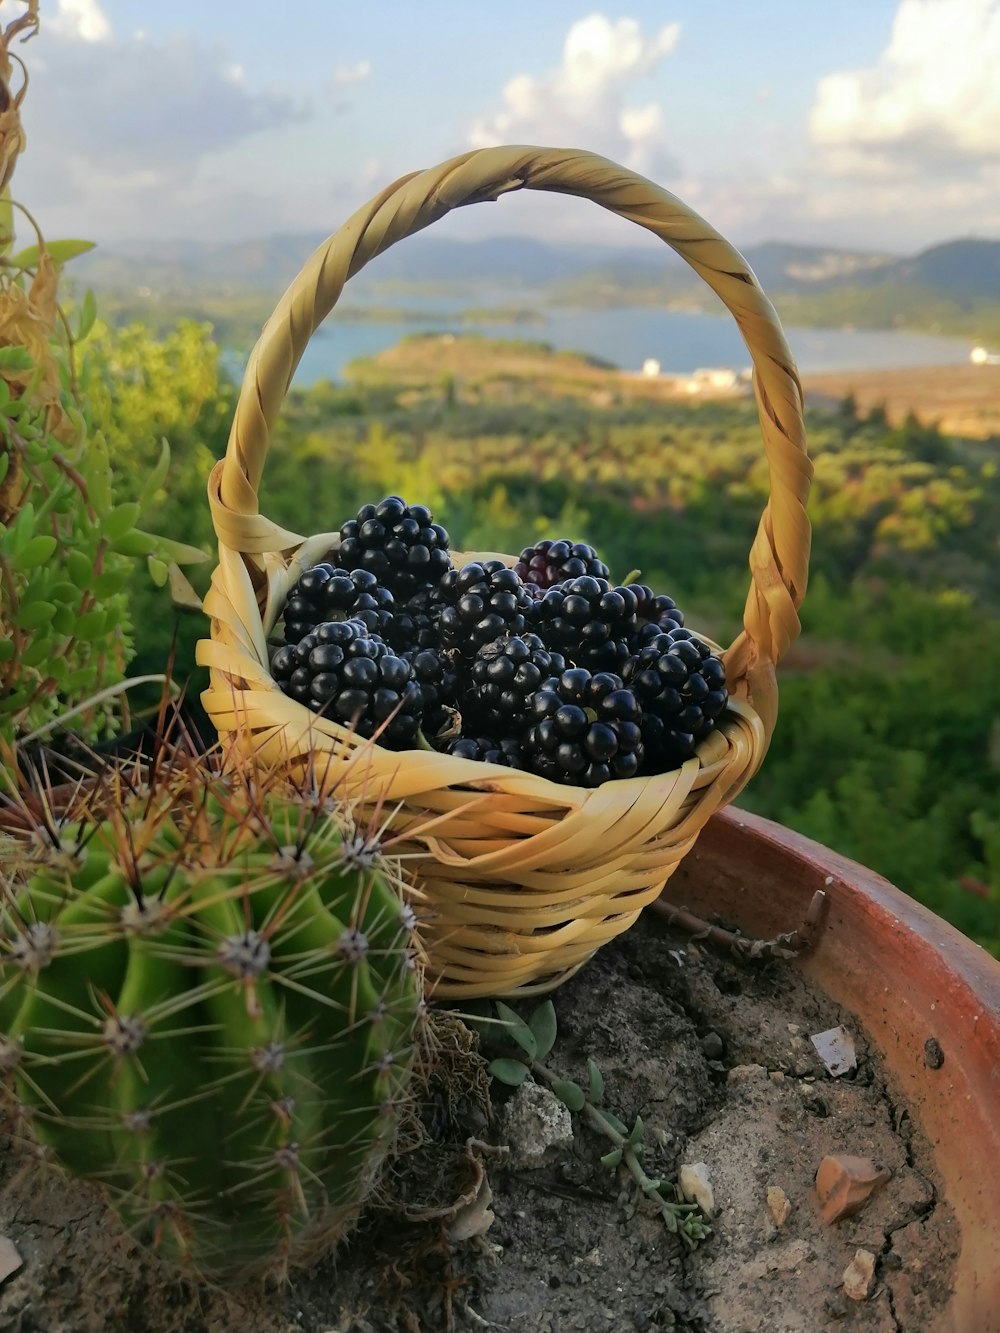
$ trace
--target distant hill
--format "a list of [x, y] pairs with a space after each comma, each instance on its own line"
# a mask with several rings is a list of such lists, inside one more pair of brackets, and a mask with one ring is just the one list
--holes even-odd
[[[482, 306], [515, 296], [521, 305], [577, 305], [591, 308], [662, 304], [715, 308], [715, 297], [670, 249], [567, 245], [520, 237], [455, 240], [422, 234], [390, 249], [350, 283], [350, 299], [365, 301], [442, 296]], [[922, 328], [991, 340], [1000, 337], [1000, 240], [957, 239], [905, 257], [880, 252], [772, 241], [748, 247], [744, 255], [786, 321], [815, 325]], [[324, 237], [304, 232], [233, 243], [137, 242], [94, 251], [74, 262], [73, 277], [103, 293], [102, 308], [116, 319], [147, 317], [162, 324], [184, 312], [218, 322], [221, 332], [258, 325], [303, 262]]]
[[959, 239], [932, 247], [911, 258], [901, 259], [866, 274], [868, 281], [909, 284], [926, 288], [957, 299], [978, 299], [987, 294], [1000, 295], [1000, 241], [981, 239]]
[[[663, 276], [665, 266], [675, 278], [687, 270], [669, 247], [633, 249], [594, 245], [562, 245], [518, 236], [455, 241], [420, 234], [389, 250], [353, 280], [357, 286], [478, 284], [541, 289], [599, 274], [624, 286], [640, 285]], [[180, 286], [202, 285], [274, 290], [287, 284], [324, 237], [320, 233], [279, 234], [258, 240], [224, 243], [191, 241], [122, 243], [112, 248], [98, 248], [73, 263], [76, 276], [99, 287]], [[745, 254], [763, 284], [771, 290], [808, 287], [893, 265], [893, 255], [770, 242], [746, 249]]]

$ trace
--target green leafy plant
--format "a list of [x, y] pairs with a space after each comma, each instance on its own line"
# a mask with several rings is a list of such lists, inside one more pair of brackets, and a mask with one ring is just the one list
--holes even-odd
[[[166, 583], [170, 561], [204, 560], [204, 552], [141, 530], [142, 505], [137, 501], [118, 502], [116, 482], [103, 435], [92, 428], [85, 389], [89, 370], [77, 353], [93, 325], [97, 309], [91, 293], [83, 299], [74, 326], [56, 302], [60, 265], [54, 256], [79, 254], [83, 242], [44, 244], [40, 243], [0, 265], [0, 589], [0, 746], [31, 735], [90, 696], [101, 694], [103, 702], [77, 718], [77, 727], [91, 737], [108, 724], [116, 692], [132, 653], [132, 632], [125, 590], [134, 561], [145, 559], [155, 582]], [[153, 489], [162, 484], [171, 458], [165, 441], [150, 481]]]
[[647, 1174], [643, 1162], [646, 1152], [643, 1120], [636, 1114], [631, 1127], [601, 1104], [605, 1093], [604, 1077], [595, 1061], [588, 1057], [585, 1084], [560, 1077], [544, 1063], [556, 1043], [557, 1015], [550, 999], [539, 1005], [526, 1020], [504, 1002], [494, 1002], [498, 1023], [481, 1024], [480, 1030], [494, 1043], [499, 1032], [520, 1049], [521, 1056], [503, 1055], [493, 1059], [488, 1067], [489, 1074], [499, 1082], [516, 1088], [530, 1077], [548, 1086], [571, 1113], [580, 1115], [586, 1124], [610, 1141], [612, 1146], [599, 1160], [611, 1172], [624, 1166], [641, 1195], [652, 1204], [671, 1233], [677, 1235], [688, 1248], [693, 1248], [712, 1233], [697, 1204], [682, 1202], [675, 1184]]
[[[206, 559], [202, 551], [145, 532], [138, 526], [144, 506], [135, 499], [122, 501], [104, 435], [95, 429], [88, 402], [89, 366], [79, 350], [94, 328], [98, 308], [92, 292], [85, 293], [72, 320], [58, 301], [63, 265], [92, 248], [86, 240], [46, 241], [30, 213], [10, 199], [9, 182], [25, 142], [19, 114], [28, 84], [23, 62], [9, 50], [16, 39], [27, 40], [38, 28], [37, 0], [28, 0], [26, 10], [0, 30], [0, 102], [5, 110], [0, 132], [0, 571], [0, 757], [12, 764], [14, 743], [37, 734], [67, 712], [75, 713], [77, 728], [92, 737], [110, 723], [133, 646], [126, 587], [133, 562], [144, 558], [156, 583], [167, 583], [170, 562]], [[35, 233], [35, 242], [12, 255], [15, 212], [23, 216]], [[164, 444], [152, 479], [152, 491], [162, 484], [170, 459]], [[92, 696], [99, 702], [82, 711], [78, 706]]]

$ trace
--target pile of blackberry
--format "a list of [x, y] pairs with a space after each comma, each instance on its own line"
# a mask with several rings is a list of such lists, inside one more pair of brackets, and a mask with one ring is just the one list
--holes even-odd
[[496, 559], [453, 565], [449, 536], [426, 507], [391, 496], [363, 508], [340, 528], [341, 543], [327, 560], [305, 571], [290, 590], [283, 612], [284, 640], [274, 648], [270, 669], [280, 689], [290, 697], [392, 749], [414, 748], [425, 743], [449, 755], [530, 772], [559, 783], [586, 787], [671, 770], [690, 758], [717, 725], [729, 701], [721, 657], [689, 630], [673, 600], [643, 584], [615, 585], [593, 547], [564, 540], [542, 541], [524, 549], [512, 569]]

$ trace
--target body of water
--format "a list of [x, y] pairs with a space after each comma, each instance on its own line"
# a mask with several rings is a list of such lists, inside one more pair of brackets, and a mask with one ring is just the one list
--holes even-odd
[[[663, 373], [688, 373], [702, 367], [730, 367], [738, 371], [751, 363], [732, 316], [641, 308], [544, 311], [541, 324], [467, 324], [455, 315], [455, 303], [416, 302], [423, 311], [431, 305], [440, 310], [424, 323], [338, 320], [336, 310], [309, 343], [295, 375], [295, 384], [305, 387], [321, 379], [342, 381], [344, 367], [354, 359], [371, 356], [422, 330], [460, 334], [479, 333], [485, 337], [538, 340], [559, 348], [594, 355], [624, 370], [639, 371], [647, 357], [659, 360]], [[786, 333], [800, 372], [889, 369], [924, 365], [963, 364], [969, 360], [969, 343], [965, 339], [883, 330], [788, 328]]]

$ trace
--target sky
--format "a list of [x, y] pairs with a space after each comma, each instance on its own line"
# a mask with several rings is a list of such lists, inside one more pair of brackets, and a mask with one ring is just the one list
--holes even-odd
[[[636, 169], [677, 194], [740, 246], [771, 239], [906, 253], [957, 236], [1000, 237], [1000, 0], [713, 0], [629, 0], [592, 7], [584, 0], [373, 0], [362, 6], [342, 0], [40, 0], [41, 31], [17, 50], [31, 74], [22, 116], [29, 142], [14, 179], [14, 196], [35, 212], [47, 237], [84, 236], [110, 248], [125, 239], [245, 239], [281, 232], [331, 232], [360, 204], [399, 175], [476, 147], [509, 142], [589, 148]], [[435, 225], [461, 236], [536, 234], [576, 242], [641, 243], [642, 232], [578, 201], [519, 195], [490, 207], [465, 210]], [[0, 0], [0, 22], [21, 13], [20, 0]]]

